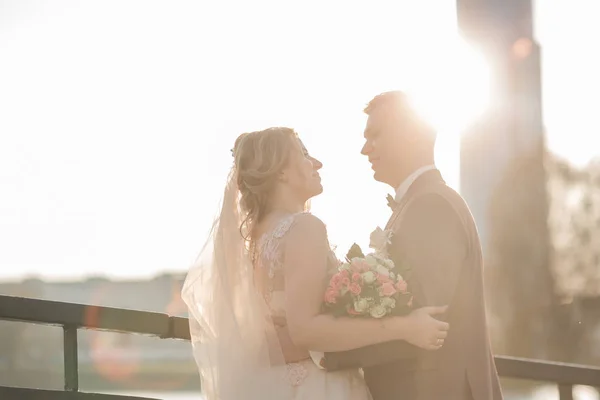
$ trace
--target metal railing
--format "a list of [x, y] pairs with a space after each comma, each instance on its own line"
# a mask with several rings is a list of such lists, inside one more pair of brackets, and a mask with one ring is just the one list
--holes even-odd
[[[149, 335], [164, 339], [173, 339], [190, 340], [188, 319], [160, 313], [51, 301], [0, 295], [0, 320], [6, 320], [57, 326], [62, 327], [64, 344], [64, 391], [19, 388], [0, 386], [0, 400], [25, 399], [64, 400], [66, 399], [91, 400], [144, 399], [140, 397], [132, 397], [79, 392], [78, 357], [78, 329], [82, 328], [127, 333]], [[553, 382], [558, 385], [560, 400], [573, 400], [573, 385], [600, 386], [600, 368], [569, 364], [541, 361], [500, 356], [496, 356], [495, 360], [498, 371], [502, 377], [523, 379], [544, 382]]]
[[104, 395], [79, 392], [78, 355], [78, 330], [82, 328], [116, 332], [140, 334], [152, 336], [164, 339], [175, 339], [190, 340], [188, 322], [186, 318], [176, 317], [161, 313], [132, 310], [25, 298], [0, 295], [0, 320], [7, 320], [63, 327], [64, 355], [64, 391], [60, 391], [6, 387], [0, 387], [0, 399], [4, 400], [21, 399], [61, 399], [95, 399], [102, 400], [127, 398], [126, 396]]

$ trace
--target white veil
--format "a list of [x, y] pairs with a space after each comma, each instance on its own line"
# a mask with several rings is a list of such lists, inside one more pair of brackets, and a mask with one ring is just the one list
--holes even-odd
[[292, 398], [292, 389], [285, 379], [286, 369], [282, 350], [266, 302], [255, 286], [253, 268], [240, 228], [243, 217], [240, 209], [235, 166], [229, 175], [223, 198], [221, 211], [213, 226], [210, 236], [197, 260], [191, 268], [185, 280], [182, 291], [182, 298], [188, 307], [192, 345], [200, 376], [203, 394], [207, 400], [258, 400], [271, 399], [284, 400]]

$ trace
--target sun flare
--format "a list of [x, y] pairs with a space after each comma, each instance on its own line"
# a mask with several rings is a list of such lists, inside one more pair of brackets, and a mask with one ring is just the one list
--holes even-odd
[[418, 112], [440, 132], [449, 133], [459, 135], [464, 129], [488, 108], [490, 96], [490, 69], [482, 54], [472, 47], [459, 35], [450, 38], [441, 51], [426, 54], [423, 63], [429, 66], [413, 73], [414, 80], [408, 91]]

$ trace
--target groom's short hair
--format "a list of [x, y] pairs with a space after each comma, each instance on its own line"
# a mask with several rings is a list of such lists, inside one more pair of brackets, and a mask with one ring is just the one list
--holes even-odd
[[378, 94], [371, 100], [363, 110], [365, 114], [370, 115], [376, 109], [384, 107], [399, 113], [418, 122], [418, 124], [423, 129], [419, 129], [420, 132], [425, 133], [428, 138], [434, 142], [436, 138], [436, 130], [416, 112], [407, 94], [398, 90], [393, 91], [389, 91]]
[[408, 97], [404, 92], [396, 90], [398, 91], [390, 91], [381, 93], [375, 96], [367, 105], [363, 110], [365, 114], [369, 115], [377, 108], [384, 107], [392, 107], [396, 108], [400, 110], [409, 108], [409, 104]]

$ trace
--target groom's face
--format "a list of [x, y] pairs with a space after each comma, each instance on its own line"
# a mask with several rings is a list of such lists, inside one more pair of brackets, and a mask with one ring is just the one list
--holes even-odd
[[402, 164], [405, 157], [406, 144], [404, 138], [407, 136], [404, 131], [403, 122], [399, 114], [384, 107], [372, 110], [368, 118], [364, 133], [365, 144], [360, 152], [367, 157], [374, 172], [374, 178], [378, 181], [389, 184], [393, 187], [399, 186], [400, 182], [396, 182], [396, 177], [402, 168]]

